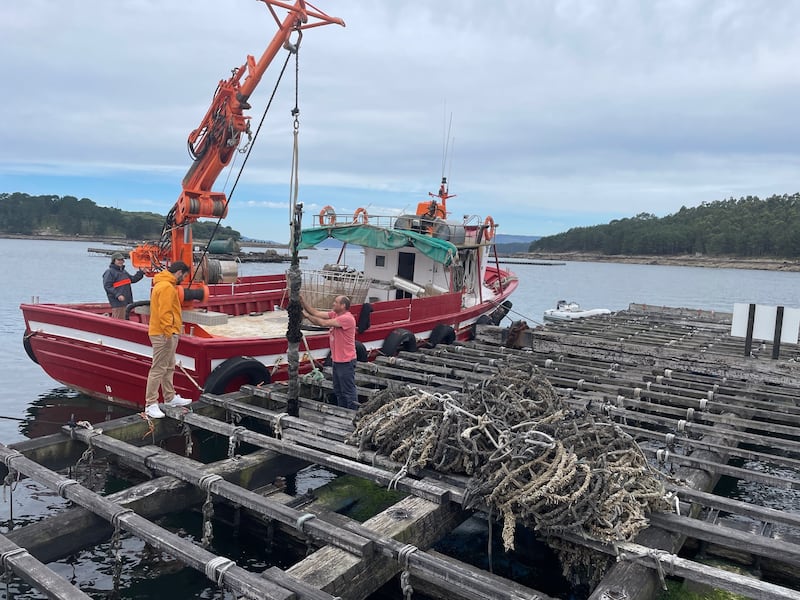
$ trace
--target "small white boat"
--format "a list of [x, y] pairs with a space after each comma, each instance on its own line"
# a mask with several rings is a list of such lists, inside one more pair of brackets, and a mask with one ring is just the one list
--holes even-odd
[[549, 309], [544, 311], [544, 320], [553, 322], [560, 321], [567, 321], [580, 319], [594, 316], [611, 314], [611, 310], [603, 308], [587, 309], [582, 309], [578, 303], [559, 300], [555, 309]]

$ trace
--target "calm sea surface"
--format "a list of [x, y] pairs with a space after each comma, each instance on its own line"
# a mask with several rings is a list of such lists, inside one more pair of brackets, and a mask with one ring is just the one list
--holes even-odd
[[[56, 409], [67, 403], [74, 406], [74, 419], [97, 421], [130, 413], [76, 396], [53, 381], [27, 357], [22, 344], [24, 325], [19, 305], [36, 297], [41, 302], [106, 301], [100, 277], [110, 261], [107, 256], [89, 253], [88, 247], [112, 248], [99, 243], [14, 240], [0, 239], [0, 264], [5, 279], [0, 291], [0, 442], [8, 444], [28, 437], [57, 430], [64, 422], [64, 412]], [[573, 262], [555, 266], [509, 265], [520, 278], [520, 286], [513, 298], [512, 320], [524, 319], [531, 325], [541, 322], [544, 309], [553, 307], [559, 299], [578, 302], [584, 308], [626, 309], [631, 302], [678, 307], [686, 307], [730, 312], [737, 301], [799, 307], [800, 274], [767, 271]], [[66, 577], [73, 579], [87, 591], [95, 589], [101, 598], [111, 587], [110, 566], [105, 556], [96, 549], [82, 554], [77, 560], [81, 566], [76, 575], [73, 563], [65, 562], [50, 566]], [[23, 522], [36, 518], [64, 502], [56, 495], [44, 492], [22, 481], [14, 497], [14, 516]], [[141, 543], [126, 539], [125, 550], [132, 566], [125, 570], [124, 598], [163, 597], [155, 589], [148, 589], [148, 567], [141, 560]], [[188, 586], [184, 569], [174, 573], [158, 573], [159, 589], [185, 590], [183, 597], [219, 598], [214, 589], [205, 587], [200, 575]], [[337, 261], [338, 249], [302, 251], [304, 268], [317, 268]], [[241, 275], [283, 272], [288, 264], [241, 264]], [[148, 298], [150, 280], [146, 279], [134, 285], [135, 300]], [[349, 250], [346, 257], [354, 267], [361, 261], [358, 250]], [[0, 522], [5, 522], [8, 505], [0, 502]], [[35, 594], [23, 591], [13, 597], [38, 598]]]

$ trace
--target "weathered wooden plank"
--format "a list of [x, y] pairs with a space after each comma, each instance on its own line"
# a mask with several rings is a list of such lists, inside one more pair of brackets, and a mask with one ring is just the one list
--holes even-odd
[[48, 568], [42, 563], [31, 555], [26, 549], [15, 544], [6, 537], [0, 534], [0, 554], [3, 565], [7, 564], [16, 574], [47, 597], [53, 600], [91, 600], [89, 596], [60, 576]]
[[686, 487], [666, 484], [666, 488], [676, 493], [682, 498], [694, 502], [698, 502], [707, 507], [716, 508], [727, 512], [773, 523], [781, 523], [791, 526], [800, 528], [800, 514], [758, 506], [745, 502], [691, 489]]
[[401, 477], [394, 473], [323, 452], [315, 449], [304, 447], [238, 428], [231, 425], [196, 415], [186, 414], [183, 419], [191, 425], [228, 436], [236, 435], [240, 440], [262, 448], [270, 449], [326, 467], [332, 470], [370, 479], [382, 485], [392, 484], [396, 489], [409, 493], [414, 493], [424, 498], [440, 503], [450, 501], [451, 499], [449, 490], [432, 486], [426, 483], [415, 480], [407, 476]]
[[800, 546], [783, 540], [774, 539], [752, 534], [690, 518], [666, 513], [659, 513], [650, 516], [651, 523], [656, 526], [731, 548], [747, 548], [747, 552], [785, 562], [796, 567], [800, 565]]
[[[170, 475], [208, 490], [239, 505], [286, 524], [302, 526], [304, 514], [300, 511], [272, 501], [248, 490], [243, 489], [220, 478], [209, 480], [209, 473], [202, 464], [184, 457], [179, 457], [155, 447], [134, 448], [124, 443], [102, 435], [83, 434], [87, 439], [91, 438], [92, 444], [114, 454], [139, 457], [147, 467], [161, 474]], [[304, 524], [304, 529], [309, 535], [326, 543], [335, 543], [357, 554], [368, 554], [372, 552], [371, 544], [367, 541], [353, 536], [348, 536], [322, 522], [316, 522]]]
[[[38, 559], [45, 563], [55, 561], [109, 538], [113, 530], [109, 523], [89, 510], [74, 506], [46, 519], [17, 528], [7, 533], [10, 540], [26, 548]], [[182, 510], [192, 505], [201, 504], [206, 493], [173, 477], [161, 477], [110, 495], [108, 499], [149, 518], [154, 518], [168, 513]], [[208, 471], [243, 486], [257, 486], [297, 470], [297, 464], [271, 451], [259, 450], [249, 455], [233, 459], [227, 459], [207, 465]]]
[[90, 491], [74, 481], [54, 473], [4, 446], [0, 446], [0, 457], [9, 467], [21, 472], [70, 500], [92, 511], [157, 548], [174, 556], [190, 567], [205, 573], [214, 581], [218, 580], [234, 592], [250, 598], [266, 598], [280, 600], [292, 600], [298, 596], [292, 591], [260, 578], [246, 571], [228, 559], [217, 556], [197, 545], [152, 523], [134, 512]]
[[[440, 513], [452, 510], [417, 498], [409, 497], [364, 523], [363, 527], [368, 528], [384, 550], [370, 562], [360, 561], [329, 546], [321, 549], [289, 569], [289, 573], [333, 594], [355, 600], [365, 598], [406, 566], [410, 570], [412, 586], [415, 578], [431, 582], [450, 591], [450, 597], [478, 600], [489, 598], [500, 600], [547, 599], [545, 595], [497, 578], [487, 577], [483, 571], [439, 555], [434, 556], [422, 551], [456, 524], [451, 517]], [[404, 557], [398, 557], [404, 548], [414, 549]], [[360, 530], [363, 526], [351, 525]]]

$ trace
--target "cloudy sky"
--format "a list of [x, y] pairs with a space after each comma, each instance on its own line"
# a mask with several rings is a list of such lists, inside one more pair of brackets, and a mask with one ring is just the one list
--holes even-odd
[[[448, 205], [453, 217], [492, 214], [501, 234], [546, 235], [646, 212], [661, 216], [704, 202], [748, 195], [766, 196], [800, 191], [798, 104], [800, 96], [800, 3], [793, 0], [419, 0], [318, 0], [318, 7], [348, 24], [307, 30], [299, 58], [300, 155], [300, 198], [311, 215], [327, 204], [344, 214], [362, 206], [375, 215], [413, 209], [446, 175], [456, 196]], [[0, 4], [0, 66], [2, 122], [0, 130], [0, 191], [87, 197], [101, 205], [166, 213], [175, 201], [190, 161], [184, 141], [206, 112], [216, 85], [250, 54], [259, 57], [277, 29], [264, 4], [253, 0], [29, 0]], [[293, 65], [282, 81], [245, 170], [232, 195], [227, 224], [256, 239], [287, 240], [295, 81]], [[285, 55], [280, 54], [251, 99], [254, 127], [261, 118]], [[219, 176], [215, 190], [230, 192], [240, 164]]]

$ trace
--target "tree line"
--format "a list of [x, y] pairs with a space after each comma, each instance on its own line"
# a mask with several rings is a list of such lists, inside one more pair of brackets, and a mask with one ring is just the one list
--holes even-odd
[[[166, 216], [150, 212], [128, 212], [114, 208], [98, 206], [95, 202], [87, 198], [79, 199], [73, 196], [42, 195], [34, 196], [18, 193], [0, 193], [0, 234], [25, 235], [55, 235], [93, 237], [116, 237], [131, 240], [159, 240]], [[213, 221], [198, 221], [192, 225], [193, 236], [200, 239], [209, 239], [216, 225]], [[215, 237], [241, 239], [240, 233], [226, 226], [220, 226]]]
[[573, 228], [560, 234], [543, 237], [531, 243], [528, 251], [598, 253], [608, 255], [691, 255], [794, 258], [800, 257], [800, 193], [791, 195], [774, 195], [764, 200], [751, 196], [703, 203], [695, 208], [682, 207], [677, 213], [660, 218], [648, 213], [642, 213], [630, 218], [615, 220], [603, 225]]

